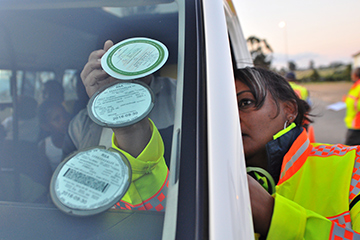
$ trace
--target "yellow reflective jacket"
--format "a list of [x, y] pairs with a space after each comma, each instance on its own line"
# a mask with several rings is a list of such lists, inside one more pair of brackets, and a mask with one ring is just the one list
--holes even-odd
[[[290, 142], [290, 146], [283, 157], [279, 176], [274, 195], [275, 201], [272, 219], [267, 239], [344, 239], [359, 239], [360, 235], [354, 231], [360, 231], [360, 204], [356, 204], [359, 198], [360, 186], [360, 146], [347, 146], [339, 144], [335, 145], [315, 143], [310, 143], [307, 133], [304, 129], [300, 129], [297, 127], [285, 133], [284, 135], [290, 135], [294, 132], [298, 131], [299, 133], [295, 135], [295, 140]], [[275, 146], [277, 144], [270, 144], [267, 148]], [[275, 139], [269, 143], [275, 142], [279, 139]]]
[[347, 110], [346, 111], [346, 115], [344, 120], [347, 128], [350, 129], [360, 129], [360, 100], [359, 102], [360, 96], [360, 79], [354, 83], [349, 91], [345, 101], [346, 106]]
[[164, 145], [160, 134], [152, 121], [149, 119], [151, 125], [152, 133], [151, 139], [143, 151], [135, 158], [126, 152], [120, 149], [116, 145], [116, 139], [114, 134], [112, 140], [112, 147], [123, 153], [128, 159], [132, 168], [132, 181], [128, 190], [124, 197], [113, 207], [118, 209], [139, 210], [165, 211], [165, 207], [168, 185], [168, 174], [169, 172], [163, 156], [164, 154]]
[[304, 87], [293, 82], [289, 82], [290, 85], [298, 96], [300, 98], [306, 101], [309, 101], [309, 95], [308, 90]]

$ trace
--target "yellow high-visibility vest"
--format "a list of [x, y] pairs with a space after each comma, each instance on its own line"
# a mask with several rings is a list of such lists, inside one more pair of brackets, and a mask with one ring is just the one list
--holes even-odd
[[112, 141], [112, 147], [123, 153], [129, 160], [132, 170], [132, 181], [128, 190], [124, 196], [119, 202], [115, 204], [114, 208], [120, 209], [137, 210], [165, 211], [165, 207], [168, 185], [168, 175], [169, 171], [164, 158], [164, 144], [158, 131], [153, 122], [149, 119], [151, 125], [152, 133], [151, 139], [143, 151], [135, 158], [128, 153], [118, 148], [115, 143], [117, 138], [113, 135]]
[[358, 233], [360, 230], [360, 204], [356, 204], [359, 198], [360, 186], [360, 146], [347, 146], [339, 144], [335, 145], [315, 143], [310, 143], [308, 136], [304, 129], [294, 142], [289, 150], [284, 156], [281, 168], [280, 178], [277, 184], [274, 196], [275, 200], [274, 209], [270, 228], [266, 239], [354, 239], [349, 237], [360, 237]]
[[309, 96], [308, 91], [306, 88], [293, 82], [289, 82], [290, 85], [298, 96], [300, 98], [306, 101], [308, 101]]
[[354, 83], [349, 91], [345, 101], [346, 107], [346, 115], [344, 120], [347, 128], [350, 129], [360, 129], [360, 100], [359, 102], [360, 96], [360, 79]]

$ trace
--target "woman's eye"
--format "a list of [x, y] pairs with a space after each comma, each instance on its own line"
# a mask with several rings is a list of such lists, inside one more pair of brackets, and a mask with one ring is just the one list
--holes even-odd
[[249, 99], [243, 99], [238, 102], [238, 107], [241, 111], [241, 109], [245, 109], [253, 106], [254, 105], [254, 101]]

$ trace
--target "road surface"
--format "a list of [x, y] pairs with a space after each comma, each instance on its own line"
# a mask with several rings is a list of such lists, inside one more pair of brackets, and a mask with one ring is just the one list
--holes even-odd
[[313, 109], [311, 113], [317, 116], [313, 118], [315, 122], [313, 124], [315, 134], [316, 142], [327, 143], [333, 144], [338, 143], [344, 144], [345, 139], [345, 135], [347, 130], [344, 124], [345, 109], [337, 111], [326, 109], [330, 105], [342, 101], [343, 96], [346, 95], [352, 84], [351, 82], [329, 82], [325, 83], [313, 83], [304, 85], [310, 92], [310, 98], [312, 102]]

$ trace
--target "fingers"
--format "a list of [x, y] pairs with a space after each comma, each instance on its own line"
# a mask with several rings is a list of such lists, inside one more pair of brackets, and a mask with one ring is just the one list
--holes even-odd
[[102, 70], [100, 59], [93, 58], [95, 59], [91, 60], [90, 61], [90, 57], [89, 60], [84, 67], [80, 75], [81, 78], [83, 82], [83, 84], [85, 80], [89, 74], [93, 71], [98, 70]]
[[107, 40], [104, 44], [104, 49], [97, 50], [92, 52], [89, 56], [88, 61], [85, 65], [80, 75], [87, 92], [90, 98], [99, 88], [109, 83], [115, 80], [112, 78], [102, 69], [101, 64], [101, 58], [110, 47], [113, 46], [113, 42], [111, 40]]
[[[89, 55], [88, 62], [84, 67], [82, 74], [84, 77], [85, 78], [93, 69], [97, 69], [101, 68], [101, 58], [106, 52], [109, 48], [113, 46], [113, 42], [111, 40], [107, 40], [104, 44], [104, 49], [102, 49], [94, 51]], [[90, 63], [94, 63], [90, 65], [87, 64]]]
[[[96, 85], [110, 77], [103, 69], [99, 68], [93, 68], [86, 77], [83, 81], [85, 87], [88, 86], [92, 86]], [[89, 68], [91, 68], [90, 65], [93, 65], [89, 63]]]
[[107, 51], [114, 45], [112, 41], [111, 40], [107, 40], [104, 44], [104, 51], [106, 52]]
[[112, 82], [111, 80], [112, 78], [108, 76], [106, 78], [102, 78], [101, 81], [94, 81], [96, 82], [92, 85], [90, 85], [86, 83], [85, 82], [86, 86], [85, 84], [86, 91], [89, 97], [91, 98], [94, 94], [95, 93], [101, 88], [106, 85], [107, 85]]
[[82, 75], [82, 80], [84, 85], [86, 89], [86, 91], [89, 97], [93, 97], [91, 96], [102, 87], [110, 83], [116, 79], [111, 78], [101, 67], [97, 67], [99, 66], [99, 62], [89, 62], [85, 68], [84, 67], [84, 71], [88, 71], [90, 72], [86, 75]]

